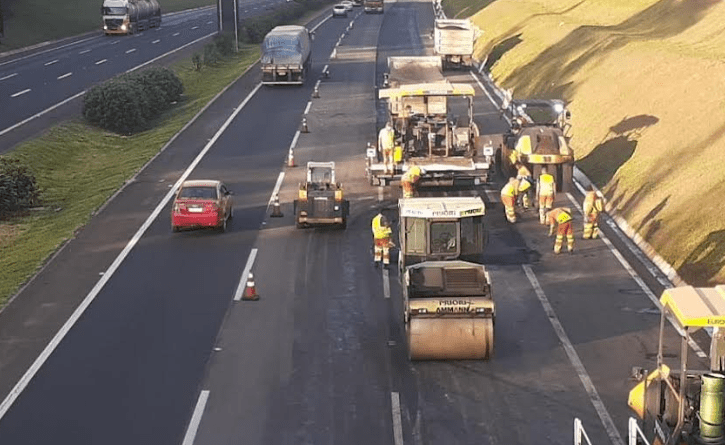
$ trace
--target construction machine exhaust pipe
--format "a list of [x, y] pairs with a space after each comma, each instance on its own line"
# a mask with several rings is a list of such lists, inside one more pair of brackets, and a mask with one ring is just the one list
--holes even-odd
[[699, 415], [700, 425], [700, 435], [704, 443], [725, 443], [723, 424], [723, 398], [725, 394], [725, 375], [712, 373], [703, 375], [702, 380]]

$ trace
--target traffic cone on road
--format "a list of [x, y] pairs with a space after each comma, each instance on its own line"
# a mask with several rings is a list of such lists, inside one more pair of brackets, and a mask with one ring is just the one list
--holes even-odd
[[283, 215], [281, 211], [279, 200], [279, 198], [277, 194], [274, 195], [273, 204], [273, 210], [270, 216], [273, 217], [283, 217]]
[[296, 166], [295, 165], [293, 150], [291, 148], [288, 155], [287, 166], [291, 168]]
[[250, 272], [247, 281], [245, 291], [243, 296], [243, 300], [247, 300], [254, 301], [259, 300], [259, 296], [256, 291], [256, 288], [253, 276], [253, 273]]
[[304, 116], [302, 119], [302, 128], [301, 132], [304, 133], [309, 133], [309, 129], [307, 124], [307, 120]]

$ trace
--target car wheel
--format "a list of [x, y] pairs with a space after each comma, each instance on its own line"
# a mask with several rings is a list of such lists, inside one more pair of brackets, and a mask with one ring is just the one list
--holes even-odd
[[175, 233], [180, 231], [180, 228], [178, 226], [172, 225], [171, 228], [172, 228], [172, 232]]
[[219, 231], [222, 233], [226, 232], [227, 228], [227, 219], [229, 218], [224, 218], [220, 226], [219, 227]]
[[230, 206], [229, 213], [228, 219], [229, 217], [229, 219], [233, 219], [233, 207]]

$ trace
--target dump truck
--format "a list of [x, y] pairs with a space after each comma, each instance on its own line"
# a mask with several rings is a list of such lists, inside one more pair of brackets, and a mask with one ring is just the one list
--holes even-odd
[[300, 184], [297, 198], [294, 202], [294, 212], [297, 229], [315, 225], [335, 225], [341, 228], [346, 228], [349, 211], [349, 201], [344, 198], [344, 191], [342, 185], [335, 180], [335, 162], [307, 162], [307, 168], [306, 181]]
[[378, 13], [384, 13], [384, 0], [363, 0], [363, 4], [364, 12], [367, 13], [377, 12]]
[[473, 58], [474, 46], [477, 35], [477, 31], [470, 20], [466, 19], [435, 19], [434, 44], [435, 53], [441, 57], [443, 69], [454, 68], [461, 68], [473, 66]]
[[161, 8], [157, 0], [104, 0], [101, 10], [103, 24], [103, 28], [105, 35], [120, 34], [131, 34], [155, 27], [159, 27], [162, 19]]
[[303, 85], [311, 69], [311, 44], [312, 34], [304, 26], [292, 25], [275, 26], [265, 37], [261, 46], [262, 54], [261, 58], [262, 84], [267, 85]]
[[496, 161], [502, 175], [507, 177], [516, 176], [516, 161], [526, 165], [537, 179], [540, 175], [542, 167], [546, 166], [548, 173], [554, 175], [558, 191], [567, 192], [573, 188], [574, 153], [569, 143], [569, 135], [571, 114], [562, 100], [513, 100], [503, 111], [511, 114], [511, 127], [507, 133], [494, 135], [481, 135], [485, 145], [491, 148], [496, 154]]
[[392, 181], [400, 179], [403, 173], [417, 165], [423, 172], [418, 186], [474, 186], [487, 183], [494, 175], [494, 153], [492, 147], [487, 147], [479, 136], [479, 130], [473, 119], [474, 88], [469, 84], [449, 82], [442, 74], [442, 63], [440, 57], [390, 57], [388, 61], [389, 71], [385, 77], [385, 88], [379, 89], [379, 99], [386, 99], [389, 120], [393, 122], [396, 133], [396, 147], [394, 172], [386, 171], [381, 147], [369, 145], [366, 154], [366, 171], [370, 184], [388, 185]]
[[[649, 443], [666, 445], [681, 444], [725, 444], [725, 349], [725, 286], [719, 285], [712, 288], [699, 288], [687, 286], [666, 289], [660, 298], [661, 310], [656, 368], [650, 372], [642, 368], [634, 368], [632, 375], [638, 382], [628, 395], [628, 404], [641, 421], [640, 432]], [[712, 329], [709, 363], [709, 369], [695, 370], [688, 367], [688, 345], [694, 332], [704, 328]], [[664, 361], [665, 354], [664, 349], [666, 322], [668, 318], [681, 336], [679, 369], [671, 369]]]
[[403, 297], [403, 322], [405, 326], [409, 359], [414, 360], [488, 359], [493, 354], [495, 310], [489, 273], [479, 259], [488, 237], [484, 227], [485, 204], [480, 197], [426, 197], [422, 198], [404, 198], [399, 200], [399, 233], [400, 251], [398, 256]]

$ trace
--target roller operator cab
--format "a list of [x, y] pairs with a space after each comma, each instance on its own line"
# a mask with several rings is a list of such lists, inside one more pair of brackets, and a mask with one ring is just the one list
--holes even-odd
[[103, 30], [106, 35], [117, 34], [133, 34], [151, 28], [160, 26], [161, 22], [161, 8], [157, 0], [104, 0], [101, 10], [103, 25]]
[[300, 184], [297, 198], [294, 202], [294, 209], [296, 224], [298, 228], [308, 227], [312, 225], [335, 225], [341, 228], [346, 228], [349, 211], [349, 201], [344, 198], [344, 191], [342, 185], [335, 180], [335, 162], [308, 162], [306, 181]]
[[414, 360], [488, 359], [493, 353], [495, 309], [489, 274], [480, 261], [487, 237], [484, 225], [485, 205], [480, 197], [448, 197], [444, 198], [404, 198], [399, 201], [399, 235], [400, 245], [399, 264], [404, 306], [403, 320], [407, 336], [409, 357]]

